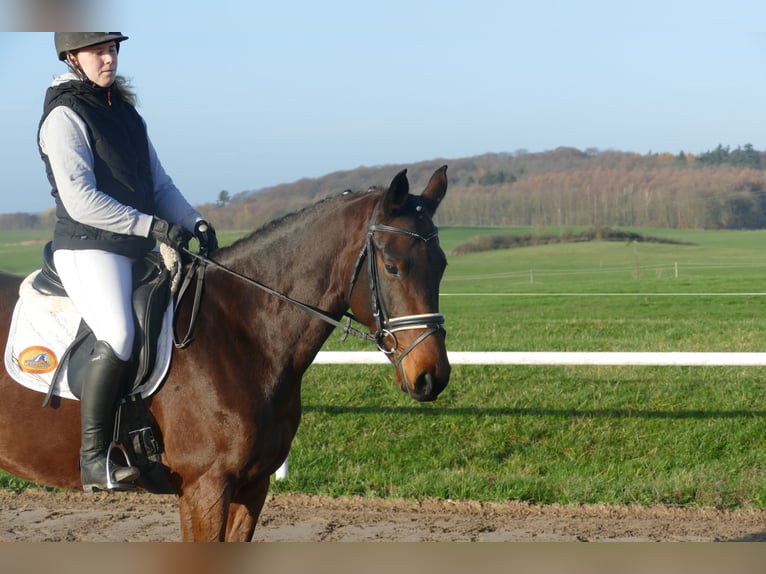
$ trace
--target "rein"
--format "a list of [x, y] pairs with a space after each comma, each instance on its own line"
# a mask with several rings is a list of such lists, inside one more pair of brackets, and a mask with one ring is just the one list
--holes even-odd
[[[199, 310], [199, 302], [201, 298], [202, 288], [204, 281], [205, 266], [210, 265], [243, 281], [259, 288], [266, 292], [300, 308], [334, 326], [343, 329], [344, 337], [350, 334], [361, 339], [371, 342], [377, 341], [374, 336], [355, 329], [349, 323], [345, 324], [335, 319], [322, 310], [292, 298], [254, 279], [239, 273], [201, 254], [194, 253], [186, 248], [181, 249], [195, 260], [187, 272], [177, 300], [176, 307], [178, 307], [186, 289], [191, 282], [192, 275], [197, 274], [197, 285], [192, 313], [192, 317], [187, 334], [183, 341], [174, 343], [177, 348], [183, 348], [191, 342], [193, 329]], [[351, 315], [347, 315], [351, 320]]]
[[347, 297], [349, 301], [365, 258], [367, 257], [372, 309], [377, 331], [373, 334], [366, 333], [351, 326], [351, 320], [358, 321], [351, 313], [344, 313], [348, 320], [345, 324], [335, 319], [323, 310], [292, 298], [252, 278], [239, 273], [201, 253], [195, 253], [184, 246], [183, 251], [194, 259], [186, 273], [177, 295], [176, 310], [196, 274], [196, 288], [191, 320], [184, 340], [179, 342], [174, 336], [174, 343], [177, 348], [183, 348], [190, 344], [199, 309], [203, 289], [206, 266], [210, 265], [227, 273], [307, 312], [342, 330], [344, 341], [349, 334], [366, 341], [374, 343], [380, 351], [389, 356], [393, 355], [398, 347], [397, 332], [414, 329], [425, 329], [425, 331], [395, 359], [395, 366], [399, 367], [403, 358], [431, 334], [444, 331], [444, 316], [440, 313], [429, 313], [391, 318], [386, 315], [381, 301], [379, 279], [375, 253], [374, 233], [383, 232], [404, 234], [426, 242], [438, 237], [438, 228], [425, 236], [411, 230], [375, 223], [379, 202], [375, 206], [368, 227], [366, 241], [358, 256], [354, 272], [351, 279]]

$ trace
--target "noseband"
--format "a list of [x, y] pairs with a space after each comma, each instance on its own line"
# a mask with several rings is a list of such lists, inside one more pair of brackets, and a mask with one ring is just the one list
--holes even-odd
[[[423, 235], [407, 229], [379, 224], [375, 224], [379, 205], [379, 200], [375, 205], [368, 228], [366, 241], [359, 255], [350, 283], [347, 300], [351, 301], [351, 295], [366, 256], [367, 261], [372, 310], [376, 325], [376, 332], [372, 335], [379, 350], [389, 356], [394, 354], [398, 348], [397, 332], [416, 329], [424, 329], [423, 333], [395, 358], [395, 365], [399, 367], [404, 357], [412, 351], [415, 347], [429, 336], [437, 332], [445, 332], [444, 325], [445, 319], [441, 313], [430, 313], [404, 316], [395, 318], [389, 317], [383, 307], [380, 295], [380, 283], [376, 259], [376, 249], [373, 236], [377, 232], [383, 232], [403, 234], [421, 240], [426, 243], [439, 236], [437, 227], [429, 235]], [[422, 211], [422, 206], [418, 205], [417, 210]]]

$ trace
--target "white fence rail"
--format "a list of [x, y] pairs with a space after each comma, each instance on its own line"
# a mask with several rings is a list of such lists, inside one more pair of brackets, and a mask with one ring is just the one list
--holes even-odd
[[[454, 365], [617, 365], [672, 366], [766, 366], [766, 353], [749, 352], [522, 352], [448, 352], [449, 362]], [[389, 360], [381, 353], [376, 351], [366, 352], [346, 352], [324, 351], [318, 354], [313, 364], [385, 364]]]
[[[749, 352], [516, 352], [448, 352], [449, 362], [454, 365], [577, 365], [654, 366], [766, 366], [766, 353]], [[315, 359], [314, 364], [384, 364], [389, 362], [388, 358], [380, 352], [375, 351], [369, 352], [321, 351]], [[287, 459], [274, 475], [278, 481], [287, 477], [288, 467]]]

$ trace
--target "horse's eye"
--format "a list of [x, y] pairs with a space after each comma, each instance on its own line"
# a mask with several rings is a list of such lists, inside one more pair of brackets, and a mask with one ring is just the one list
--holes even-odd
[[386, 265], [385, 263], [385, 268], [388, 273], [392, 275], [397, 275], [398, 273], [398, 269], [396, 265], [387, 263]]

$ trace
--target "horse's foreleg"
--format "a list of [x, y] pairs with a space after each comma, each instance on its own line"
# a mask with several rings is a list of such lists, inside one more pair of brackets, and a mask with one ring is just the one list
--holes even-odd
[[231, 497], [231, 487], [226, 484], [200, 481], [192, 487], [184, 488], [183, 492], [179, 499], [179, 511], [182, 540], [199, 542], [208, 541], [224, 541]]
[[257, 521], [264, 504], [268, 492], [269, 482], [268, 475], [266, 478], [249, 484], [238, 489], [231, 502], [226, 531], [226, 542], [246, 542], [252, 540]]

